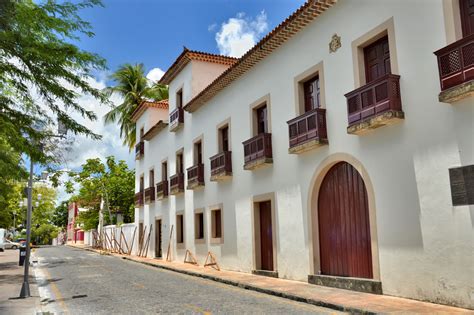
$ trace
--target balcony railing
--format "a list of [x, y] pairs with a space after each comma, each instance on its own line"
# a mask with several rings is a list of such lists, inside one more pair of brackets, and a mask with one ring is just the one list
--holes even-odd
[[141, 141], [137, 143], [135, 147], [135, 154], [136, 160], [137, 160], [141, 159], [144, 155], [144, 141]]
[[169, 127], [171, 131], [174, 131], [178, 129], [184, 122], [184, 112], [183, 108], [179, 107], [175, 109], [170, 113], [170, 118]]
[[290, 153], [298, 153], [322, 144], [326, 144], [328, 141], [327, 137], [326, 118], [326, 110], [321, 108], [316, 108], [301, 115], [287, 122], [289, 129], [289, 148]]
[[225, 151], [215, 155], [210, 158], [211, 172], [211, 181], [216, 181], [232, 176], [232, 151]]
[[199, 186], [204, 186], [204, 164], [201, 163], [193, 166], [187, 169], [187, 189], [193, 189]]
[[184, 191], [184, 173], [179, 173], [170, 177], [170, 194], [175, 195], [179, 193]]
[[[363, 129], [371, 129], [391, 123], [390, 120], [404, 118], [401, 106], [400, 83], [399, 84], [400, 76], [398, 75], [388, 74], [353, 91], [346, 94], [348, 113], [348, 121], [349, 125], [348, 130], [349, 133], [359, 133], [360, 129], [351, 131], [351, 126], [363, 124]], [[377, 117], [377, 119], [371, 119]]]
[[162, 181], [156, 185], [157, 191], [156, 190], [158, 200], [166, 198], [168, 195], [168, 180], [164, 180]]
[[244, 150], [244, 169], [249, 170], [256, 168], [265, 164], [270, 164], [273, 162], [272, 157], [272, 140], [271, 133], [262, 133], [250, 139], [243, 142]]
[[135, 193], [135, 206], [138, 207], [143, 206], [144, 204], [144, 192], [142, 191]]
[[463, 38], [433, 53], [437, 56], [441, 90], [443, 91], [450, 88], [467, 82], [474, 79], [474, 34]]
[[155, 201], [155, 187], [153, 186], [145, 189], [145, 202], [148, 203]]

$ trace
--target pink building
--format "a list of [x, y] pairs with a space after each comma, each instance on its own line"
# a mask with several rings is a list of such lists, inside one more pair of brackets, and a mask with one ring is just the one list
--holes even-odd
[[84, 241], [84, 232], [81, 228], [77, 226], [76, 220], [79, 213], [79, 208], [77, 202], [73, 202], [69, 204], [68, 209], [68, 214], [67, 237], [67, 242], [70, 243], [83, 243]]

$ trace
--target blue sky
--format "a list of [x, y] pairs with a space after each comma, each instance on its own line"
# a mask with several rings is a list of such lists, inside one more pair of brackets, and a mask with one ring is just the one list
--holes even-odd
[[[249, 49], [260, 39], [303, 4], [305, 0], [120, 0], [103, 0], [105, 8], [98, 7], [81, 11], [80, 15], [85, 20], [90, 22], [96, 35], [92, 38], [84, 38], [76, 44], [82, 49], [97, 53], [107, 60], [109, 70], [104, 73], [98, 73], [96, 78], [91, 78], [91, 84], [100, 90], [112, 82], [107, 82], [107, 76], [120, 65], [126, 63], [144, 63], [147, 77], [157, 81], [181, 52], [184, 46], [190, 49], [239, 57]], [[113, 155], [118, 160], [125, 160], [131, 169], [135, 163], [133, 154], [123, 145], [119, 135], [119, 127], [115, 124], [104, 125], [103, 116], [111, 109], [100, 104], [90, 96], [84, 95], [77, 100], [83, 107], [96, 113], [99, 119], [95, 121], [84, 120], [75, 112], [72, 117], [95, 132], [102, 135], [102, 141], [95, 141], [81, 135], [74, 137], [72, 149], [65, 155], [61, 168], [76, 170], [90, 158], [100, 158], [104, 161], [107, 156]], [[63, 186], [59, 191], [59, 200], [67, 199]], [[116, 104], [120, 104], [120, 98], [114, 94], [112, 101]]]
[[181, 52], [184, 45], [190, 49], [216, 53], [220, 52], [215, 38], [224, 23], [228, 22], [230, 18], [234, 18], [240, 13], [244, 13], [243, 20], [254, 21], [264, 10], [266, 18], [267, 30], [256, 36], [260, 38], [282, 21], [302, 4], [304, 0], [152, 0], [104, 0], [105, 8], [95, 8], [84, 11], [81, 16], [92, 24], [96, 37], [83, 39], [79, 44], [81, 48], [98, 53], [107, 60], [110, 72], [114, 70], [121, 64], [143, 62], [147, 70], [157, 67], [166, 70]]

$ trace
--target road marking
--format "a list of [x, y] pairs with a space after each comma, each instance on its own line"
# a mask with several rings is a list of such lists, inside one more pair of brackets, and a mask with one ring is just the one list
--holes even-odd
[[[64, 302], [64, 299], [55, 283], [50, 281], [52, 278], [50, 272], [45, 268], [40, 268], [41, 263], [35, 265], [35, 269], [34, 270], [36, 279], [39, 284], [44, 284], [38, 286], [39, 293], [41, 302], [55, 301], [59, 304], [64, 313], [71, 314], [68, 308]], [[50, 287], [53, 294], [54, 298], [51, 296], [51, 292], [48, 290], [48, 286]], [[45, 259], [42, 258], [37, 259], [41, 262]], [[53, 307], [50, 303], [48, 306]]]

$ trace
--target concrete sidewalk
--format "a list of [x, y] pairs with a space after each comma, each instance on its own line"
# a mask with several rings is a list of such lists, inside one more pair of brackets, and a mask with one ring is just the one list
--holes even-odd
[[40, 300], [36, 283], [34, 276], [33, 277], [34, 272], [32, 267], [30, 267], [30, 289], [31, 297], [24, 299], [18, 299], [23, 281], [23, 277], [24, 267], [18, 265], [19, 258], [19, 254], [18, 250], [7, 250], [0, 253], [0, 314], [34, 314], [41, 313], [41, 309]]
[[[293, 300], [353, 313], [376, 313], [431, 314], [452, 314], [459, 313], [474, 314], [474, 311], [465, 309], [407, 299], [383, 295], [378, 295], [320, 286], [297, 281], [273, 278], [232, 271], [218, 271], [209, 267], [198, 266], [177, 262], [167, 262], [162, 260], [115, 254], [110, 254], [121, 258], [155, 267], [199, 277], [235, 286]], [[80, 245], [69, 245], [75, 247], [100, 253], [101, 251]]]

